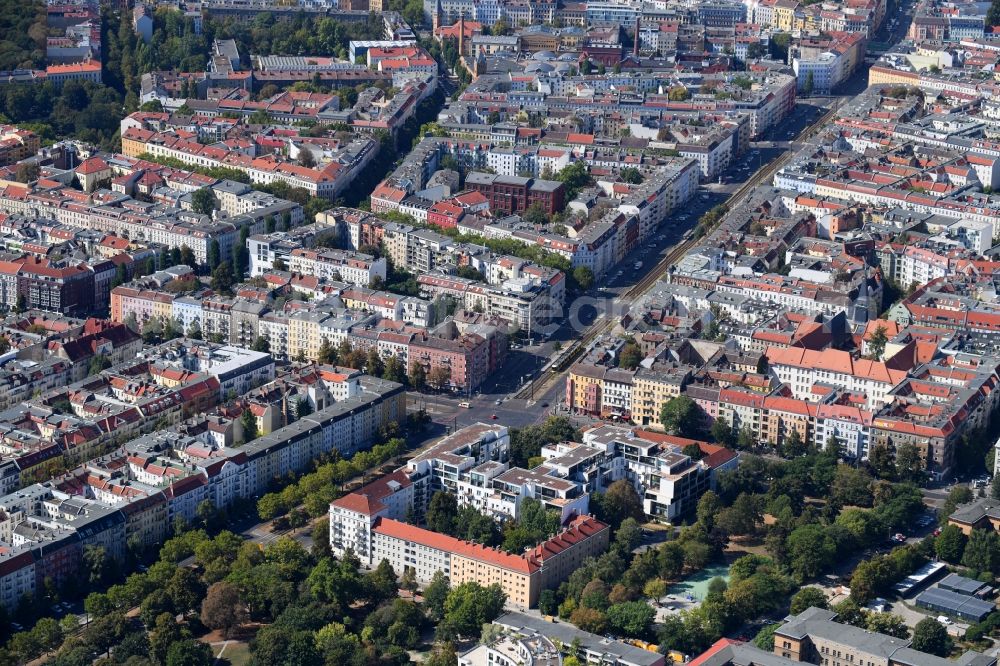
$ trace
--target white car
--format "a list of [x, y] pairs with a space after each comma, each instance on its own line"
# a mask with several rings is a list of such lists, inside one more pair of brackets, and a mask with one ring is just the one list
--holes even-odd
[[936, 618], [938, 622], [945, 626], [948, 626], [952, 624], [951, 620], [945, 616], [939, 616]]

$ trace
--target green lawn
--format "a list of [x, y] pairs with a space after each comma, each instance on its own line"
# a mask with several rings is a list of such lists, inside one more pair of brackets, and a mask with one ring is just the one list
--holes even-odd
[[[248, 643], [236, 641], [231, 641], [223, 648], [223, 644], [213, 645], [213, 651], [217, 657], [216, 664], [219, 666], [223, 665], [236, 666], [244, 666], [250, 662], [250, 656]], [[219, 657], [221, 650], [221, 660]]]

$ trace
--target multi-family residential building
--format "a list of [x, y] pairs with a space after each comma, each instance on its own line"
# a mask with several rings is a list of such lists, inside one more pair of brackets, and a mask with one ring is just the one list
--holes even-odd
[[953, 662], [973, 666], [995, 666], [997, 658], [969, 650], [955, 660], [919, 651], [912, 647], [912, 641], [858, 628], [839, 621], [835, 612], [812, 607], [795, 616], [791, 616], [775, 631], [774, 652], [764, 651], [750, 643], [744, 643], [722, 638], [695, 659], [693, 663], [727, 666], [763, 663], [776, 666], [790, 666], [803, 663], [825, 663], [834, 666], [846, 666], [859, 663], [882, 664], [886, 666], [908, 666], [915, 663], [924, 666], [947, 666]]

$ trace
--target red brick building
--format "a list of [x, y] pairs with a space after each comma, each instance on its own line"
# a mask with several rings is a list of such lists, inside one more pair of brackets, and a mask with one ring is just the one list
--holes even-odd
[[[5, 291], [5, 301], [8, 306], [15, 306], [18, 296], [24, 296], [27, 308], [55, 312], [75, 316], [87, 316], [94, 307], [95, 286], [94, 273], [83, 265], [54, 266], [50, 260], [30, 257], [17, 260], [20, 266], [16, 273], [16, 292]], [[13, 296], [14, 302], [9, 302]]]
[[433, 384], [434, 373], [437, 368], [447, 368], [450, 379], [446, 386], [462, 391], [473, 391], [484, 382], [489, 373], [489, 363], [490, 353], [488, 341], [480, 335], [470, 334], [453, 339], [449, 339], [424, 335], [414, 336], [409, 345], [408, 357], [410, 364], [417, 363], [423, 366], [429, 381]]
[[562, 210], [565, 205], [565, 186], [560, 182], [514, 176], [504, 176], [475, 172], [469, 175], [465, 183], [468, 188], [481, 193], [488, 199], [491, 212], [520, 213], [537, 202], [547, 214], [551, 215]]
[[464, 215], [464, 209], [459, 205], [450, 201], [440, 201], [433, 204], [428, 211], [428, 223], [444, 228], [455, 228]]

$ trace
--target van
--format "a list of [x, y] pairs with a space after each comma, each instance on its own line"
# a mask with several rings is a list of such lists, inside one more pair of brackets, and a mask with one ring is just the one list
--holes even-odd
[[467, 408], [465, 409], [471, 408], [471, 404], [468, 402], [463, 401], [458, 403], [458, 406], [462, 408]]

